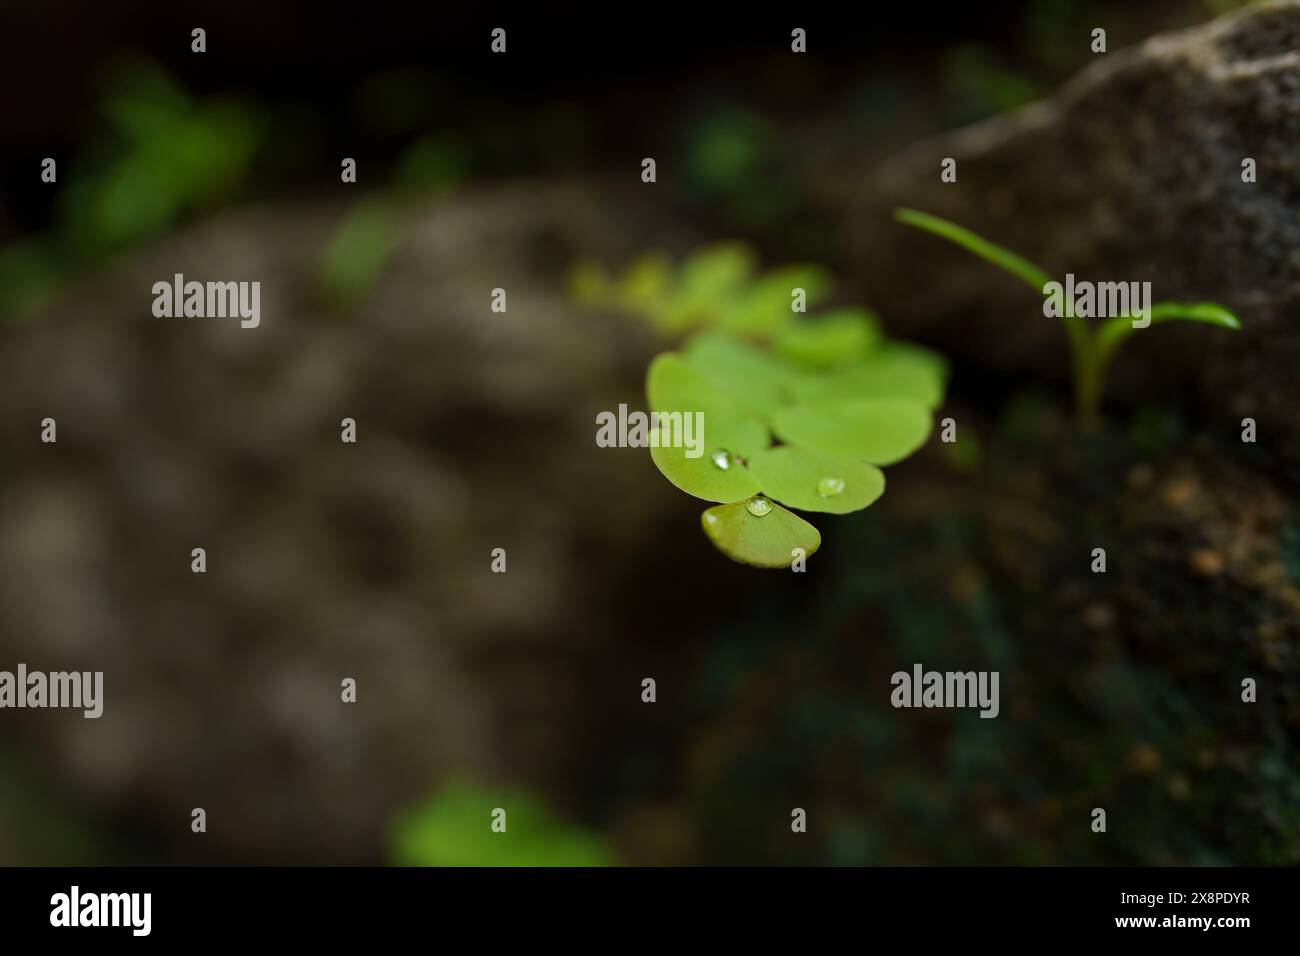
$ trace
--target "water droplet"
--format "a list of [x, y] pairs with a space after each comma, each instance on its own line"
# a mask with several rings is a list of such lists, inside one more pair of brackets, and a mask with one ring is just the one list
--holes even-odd
[[729, 452], [724, 449], [716, 451], [712, 454], [711, 459], [714, 465], [721, 470], [728, 470], [731, 464], [731, 457]]
[[836, 496], [843, 492], [845, 487], [845, 480], [835, 477], [824, 477], [818, 482], [817, 491], [819, 496], [824, 498]]
[[755, 496], [746, 503], [747, 510], [755, 516], [760, 517], [767, 515], [772, 509], [772, 504], [765, 498], [761, 496]]

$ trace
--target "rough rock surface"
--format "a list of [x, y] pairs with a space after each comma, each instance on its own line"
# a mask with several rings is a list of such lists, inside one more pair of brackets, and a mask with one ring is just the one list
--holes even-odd
[[[1295, 326], [1300, 276], [1300, 2], [1257, 6], [1193, 29], [1153, 38], [1135, 48], [1108, 52], [1050, 99], [984, 123], [917, 144], [878, 167], [823, 174], [828, 214], [847, 224], [846, 271], [897, 330], [930, 339], [954, 353], [1007, 374], [1067, 374], [1066, 345], [1058, 321], [1042, 316], [1041, 299], [1019, 281], [941, 240], [891, 221], [894, 206], [911, 206], [955, 220], [1036, 261], [1055, 275], [1101, 280], [1150, 280], [1154, 299], [1215, 299], [1238, 311], [1246, 328], [1240, 335], [1191, 325], [1158, 327], [1122, 349], [1108, 393], [1114, 399], [1171, 401], [1184, 389], [1225, 420], [1252, 414], [1273, 437], [1285, 433], [1289, 461], [1300, 462], [1300, 422], [1295, 413], [1300, 342]], [[958, 160], [958, 182], [940, 182], [940, 162], [947, 156]], [[1242, 160], [1256, 160], [1257, 182], [1242, 183]]]

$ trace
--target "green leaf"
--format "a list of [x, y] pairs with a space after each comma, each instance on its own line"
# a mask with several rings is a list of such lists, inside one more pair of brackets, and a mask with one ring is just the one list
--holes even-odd
[[755, 269], [756, 258], [749, 246], [739, 242], [725, 242], [704, 247], [690, 256], [682, 266], [680, 279], [683, 292], [693, 297], [714, 298], [733, 294], [744, 285]]
[[56, 243], [49, 239], [27, 238], [12, 242], [0, 249], [0, 313], [5, 313], [4, 318], [21, 313], [25, 314], [37, 311], [51, 300], [59, 289], [61, 264]]
[[[1235, 330], [1240, 329], [1240, 321], [1230, 310], [1214, 302], [1188, 303], [1164, 301], [1151, 306], [1150, 321], [1152, 325], [1163, 322], [1178, 320], [1198, 322]], [[1122, 342], [1134, 333], [1141, 330], [1132, 326], [1132, 316], [1125, 315], [1109, 318], [1099, 327], [1096, 338], [1098, 360], [1104, 362]]]
[[[995, 244], [973, 232], [948, 220], [912, 209], [899, 208], [894, 211], [896, 220], [949, 240], [1021, 279], [1042, 295], [1047, 284], [1053, 281], [1044, 269], [1021, 256]], [[1090, 346], [1089, 330], [1086, 322], [1078, 316], [1064, 315], [1062, 321], [1076, 355], [1085, 352]]]
[[617, 284], [615, 294], [618, 304], [624, 309], [634, 312], [652, 312], [662, 304], [668, 291], [671, 275], [671, 265], [665, 256], [657, 253], [649, 253], [636, 260]]
[[885, 479], [879, 468], [860, 462], [828, 459], [793, 446], [782, 446], [764, 450], [749, 460], [749, 470], [767, 496], [792, 508], [808, 511], [844, 514], [863, 509], [878, 499], [884, 493]]
[[456, 140], [432, 134], [421, 137], [405, 149], [400, 156], [394, 176], [395, 186], [412, 193], [439, 194], [450, 190], [463, 180], [469, 163], [465, 146]]
[[704, 413], [709, 426], [725, 431], [755, 417], [732, 398], [717, 387], [698, 369], [677, 353], [670, 352], [657, 355], [649, 366], [646, 386], [647, 400], [652, 411], [663, 412]]
[[593, 259], [585, 259], [577, 262], [571, 267], [568, 278], [568, 286], [570, 295], [581, 304], [591, 306], [600, 306], [609, 302], [613, 295], [613, 284], [603, 264]]
[[791, 567], [796, 556], [794, 551], [799, 548], [805, 557], [812, 555], [820, 546], [821, 538], [816, 528], [796, 515], [777, 504], [768, 502], [770, 510], [760, 517], [750, 512], [748, 500], [714, 507], [702, 513], [701, 522], [706, 534], [717, 548], [733, 560], [758, 567], [772, 568]]
[[746, 296], [731, 307], [723, 317], [723, 327], [734, 333], [757, 336], [770, 336], [779, 332], [794, 320], [792, 292], [800, 287], [806, 292], [806, 305], [811, 306], [822, 301], [830, 293], [831, 281], [828, 271], [814, 265], [794, 265], [780, 268], [759, 277]]
[[862, 356], [880, 343], [882, 335], [875, 315], [866, 309], [847, 308], [830, 312], [814, 318], [796, 322], [774, 340], [773, 347], [775, 352], [790, 361], [817, 368], [846, 364]]
[[931, 426], [931, 416], [924, 406], [916, 402], [894, 399], [832, 400], [803, 403], [778, 413], [773, 420], [773, 430], [785, 441], [833, 459], [864, 461], [878, 465], [887, 465], [905, 458], [924, 444]]
[[378, 200], [363, 200], [350, 211], [329, 242], [320, 265], [320, 279], [325, 292], [338, 304], [348, 306], [371, 290], [381, 275], [400, 239], [404, 219], [391, 204]]
[[651, 430], [651, 456], [656, 466], [669, 481], [684, 492], [707, 501], [727, 503], [749, 498], [760, 492], [759, 484], [745, 466], [745, 459], [768, 446], [768, 434], [765, 427], [757, 422], [748, 422], [726, 429], [710, 429], [706, 418], [702, 443], [695, 448], [676, 446], [659, 447], [667, 430], [660, 428]]
[[[651, 456], [655, 464], [670, 482], [688, 493], [706, 500], [726, 502], [735, 501], [756, 493], [758, 487], [741, 462], [729, 460], [727, 469], [720, 468], [711, 460], [714, 452], [723, 451], [745, 458], [769, 445], [767, 427], [714, 386], [701, 372], [675, 353], [665, 353], [653, 359], [647, 378], [647, 398], [652, 412], [681, 415], [673, 424], [681, 446], [688, 436], [696, 447], [652, 447]], [[651, 429], [656, 443], [665, 437], [656, 429]], [[697, 451], [698, 457], [687, 457]]]
[[754, 253], [742, 243], [728, 242], [709, 246], [690, 256], [682, 266], [679, 279], [653, 315], [653, 321], [662, 331], [672, 334], [679, 333], [702, 323], [717, 324], [721, 318], [742, 296], [745, 283], [753, 271], [755, 263]]
[[[529, 793], [489, 790], [464, 782], [454, 782], [423, 804], [397, 815], [390, 828], [390, 853], [396, 864], [414, 866], [604, 866], [610, 861], [600, 837], [559, 820], [537, 799]], [[495, 808], [506, 809], [506, 831], [494, 833], [490, 826]]]
[[700, 371], [710, 383], [745, 407], [764, 416], [770, 416], [786, 404], [797, 376], [795, 371], [766, 352], [723, 332], [706, 332], [692, 338], [685, 346], [684, 357], [689, 364]]
[[1045, 270], [1021, 256], [993, 243], [973, 232], [946, 219], [908, 208], [895, 209], [896, 220], [949, 240], [1021, 279], [1041, 294], [1044, 286], [1052, 280]]
[[824, 374], [806, 376], [795, 387], [798, 396], [805, 401], [837, 399], [894, 398], [914, 401], [930, 409], [936, 409], [943, 401], [948, 364], [936, 353], [910, 344], [890, 342], [860, 361]]

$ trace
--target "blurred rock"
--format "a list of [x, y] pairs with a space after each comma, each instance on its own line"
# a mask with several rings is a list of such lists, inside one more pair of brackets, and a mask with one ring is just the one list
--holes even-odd
[[[1106, 53], [1050, 99], [984, 123], [917, 144], [874, 169], [857, 162], [820, 172], [826, 215], [846, 224], [846, 268], [896, 331], [922, 337], [975, 362], [1011, 375], [1068, 375], [1067, 345], [1059, 321], [1043, 317], [1041, 297], [1002, 271], [948, 243], [892, 221], [893, 207], [905, 205], [950, 218], [1032, 259], [1058, 277], [1073, 271], [1079, 279], [1150, 280], [1155, 299], [1216, 299], [1239, 313], [1246, 329], [1238, 334], [1187, 324], [1159, 327], [1122, 348], [1108, 391], [1111, 398], [1173, 401], [1187, 388], [1222, 429], [1244, 416], [1256, 417], [1278, 454], [1300, 463], [1294, 370], [1300, 363], [1300, 338], [1293, 329], [1300, 287], [1300, 222], [1294, 207], [1300, 185], [1300, 2], [1252, 6], [1200, 27], [1153, 38], [1134, 48]], [[958, 182], [940, 182], [940, 162], [947, 156], [958, 160]], [[1256, 160], [1257, 182], [1242, 183], [1242, 159]]]
[[[566, 268], [581, 254], [614, 260], [675, 239], [659, 218], [588, 185], [505, 185], [409, 209], [396, 250], [370, 294], [352, 311], [331, 311], [320, 297], [319, 260], [344, 210], [295, 204], [236, 212], [189, 228], [155, 248], [129, 254], [72, 290], [49, 314], [7, 334], [0, 361], [4, 479], [0, 489], [0, 663], [105, 671], [105, 716], [95, 722], [64, 712], [5, 712], [5, 735], [117, 825], [137, 828], [186, 861], [377, 862], [389, 814], [456, 773], [570, 793], [572, 756], [591, 752], [581, 685], [597, 662], [682, 614], [640, 547], [648, 538], [701, 545], [692, 511], [639, 450], [595, 447], [595, 413], [640, 401], [645, 364], [659, 344], [633, 321], [583, 312], [566, 301]], [[150, 287], [177, 272], [199, 280], [262, 281], [262, 326], [243, 330], [235, 320], [153, 317]], [[190, 809], [206, 808], [210, 831], [201, 838], [189, 833]], [[58, 445], [39, 443], [43, 417], [58, 419]], [[208, 573], [190, 573], [193, 547], [207, 548]], [[340, 702], [342, 678], [358, 680], [358, 703]], [[508, 312], [488, 310], [494, 287], [508, 289]], [[357, 444], [339, 441], [344, 416], [357, 419]], [[490, 573], [493, 548], [507, 549], [507, 574]], [[632, 606], [643, 583], [656, 600]]]

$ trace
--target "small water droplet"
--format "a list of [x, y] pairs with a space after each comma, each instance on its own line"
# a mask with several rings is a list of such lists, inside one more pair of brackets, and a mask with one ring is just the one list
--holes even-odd
[[714, 465], [721, 470], [728, 470], [731, 464], [731, 457], [729, 452], [724, 449], [716, 451], [712, 454], [711, 459]]
[[748, 500], [746, 506], [748, 511], [755, 516], [760, 517], [767, 515], [772, 509], [772, 504], [765, 498], [761, 496], [756, 496]]
[[836, 496], [843, 492], [845, 487], [845, 483], [843, 479], [835, 477], [824, 477], [819, 482], [817, 487], [818, 495], [824, 498]]

